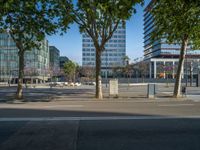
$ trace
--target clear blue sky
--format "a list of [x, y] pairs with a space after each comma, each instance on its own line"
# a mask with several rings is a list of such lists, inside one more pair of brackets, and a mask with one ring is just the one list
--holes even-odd
[[[137, 13], [132, 16], [127, 22], [126, 27], [126, 54], [130, 57], [131, 61], [135, 58], [143, 56], [143, 11], [144, 7], [148, 4], [150, 0], [145, 0], [145, 5], [142, 7], [138, 5], [137, 7], [136, 5]], [[61, 36], [60, 35], [56, 35], [48, 36], [47, 38], [49, 42], [49, 45], [52, 45], [56, 47], [60, 50], [60, 55], [65, 56], [81, 65], [82, 63], [82, 37], [80, 33], [79, 34], [79, 29], [77, 25], [73, 24], [65, 35]]]

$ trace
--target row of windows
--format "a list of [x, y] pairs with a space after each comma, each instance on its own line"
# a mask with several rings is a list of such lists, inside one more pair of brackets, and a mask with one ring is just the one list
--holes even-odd
[[150, 34], [150, 32], [151, 34], [154, 29], [154, 26], [153, 26], [147, 30], [144, 31], [144, 36], [146, 36]]
[[[123, 40], [112, 40], [112, 39], [107, 42], [109, 43], [125, 43], [127, 41]], [[83, 39], [82, 41], [83, 41], [85, 45], [86, 43], [85, 42], [89, 42], [93, 43], [94, 42], [90, 39]], [[89, 43], [87, 43], [87, 44], [88, 44]]]
[[[106, 63], [102, 62], [101, 65], [102, 66], [106, 67], [107, 66], [113, 66], [111, 67], [116, 66], [120, 66], [124, 64], [117, 62], [109, 62], [111, 63], [106, 62], [108, 63], [104, 62]], [[94, 66], [95, 66], [95, 62], [88, 61], [90, 62], [85, 62], [81, 63], [84, 65], [82, 66], [86, 66], [90, 65], [91, 67], [91, 65]]]
[[[122, 58], [120, 57], [125, 56], [125, 53], [118, 53], [120, 54], [114, 53], [116, 54], [107, 54], [108, 55], [106, 56], [106, 54], [103, 54], [102, 53], [102, 57], [114, 57], [117, 58], [115, 57], [119, 57]], [[86, 56], [95, 56], [95, 54], [93, 53], [85, 53], [84, 52], [83, 57]]]
[[[105, 47], [116, 47], [114, 48], [119, 47], [125, 47], [125, 43], [123, 44], [106, 44]], [[92, 44], [84, 44], [81, 46], [86, 47], [94, 47], [94, 45]]]
[[[106, 58], [102, 57], [101, 60], [104, 61], [117, 61], [122, 62], [122, 57], [115, 58], [117, 57], [111, 58]], [[95, 58], [91, 57], [93, 58], [87, 57], [83, 57], [83, 61], [95, 61]]]

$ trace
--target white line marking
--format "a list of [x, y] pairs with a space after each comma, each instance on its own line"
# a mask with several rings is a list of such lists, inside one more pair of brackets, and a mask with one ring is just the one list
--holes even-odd
[[159, 105], [157, 106], [164, 107], [173, 107], [186, 106], [193, 106], [195, 104], [162, 104], [164, 105]]
[[109, 117], [47, 117], [29, 118], [0, 118], [0, 122], [9, 121], [82, 121], [80, 120], [87, 121], [91, 121], [111, 120], [156, 120], [173, 119], [200, 119], [200, 116], [111, 116]]
[[56, 107], [63, 108], [67, 108], [65, 107], [74, 108], [80, 108], [85, 106], [82, 105], [51, 105], [47, 106], [42, 106], [45, 108], [58, 108]]

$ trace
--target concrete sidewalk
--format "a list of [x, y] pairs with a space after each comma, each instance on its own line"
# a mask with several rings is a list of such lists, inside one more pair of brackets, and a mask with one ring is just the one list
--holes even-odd
[[[167, 87], [163, 85], [158, 85], [156, 89], [156, 92], [155, 99], [148, 99], [147, 96], [147, 86], [145, 85], [142, 85], [138, 86], [119, 86], [119, 94], [118, 98], [114, 98], [109, 96], [109, 92], [108, 94], [109, 89], [105, 87], [103, 89], [104, 101], [178, 101], [189, 100], [196, 101], [200, 101], [200, 92], [199, 88], [191, 87], [188, 88], [188, 95], [178, 99], [174, 98], [172, 98], [172, 95], [173, 87]], [[79, 87], [75, 87], [55, 88], [32, 88], [24, 89], [24, 101], [29, 102], [39, 102], [60, 101], [80, 101], [78, 100], [87, 101], [96, 101], [95, 96], [95, 90], [94, 86], [83, 86]], [[0, 88], [0, 102], [11, 102], [15, 100], [14, 96], [15, 98], [16, 87], [8, 87], [4, 88]]]

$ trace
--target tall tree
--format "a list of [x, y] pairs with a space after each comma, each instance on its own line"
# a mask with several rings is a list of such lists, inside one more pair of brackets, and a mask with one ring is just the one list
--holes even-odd
[[58, 7], [59, 3], [53, 0], [6, 0], [1, 6], [0, 4], [1, 15], [0, 26], [0, 32], [8, 32], [12, 38], [15, 43], [17, 48], [18, 48], [19, 64], [18, 81], [18, 85], [16, 97], [18, 99], [23, 99], [22, 87], [23, 83], [24, 67], [24, 55], [25, 51], [30, 50], [34, 48], [39, 48], [42, 40], [44, 40], [46, 34], [52, 34], [56, 32], [56, 30], [59, 26], [59, 21], [65, 22], [65, 29], [70, 21], [68, 18], [62, 19], [59, 14], [62, 7]]
[[89, 36], [90, 36], [93, 42], [94, 46], [96, 50], [96, 98], [101, 99], [103, 98], [102, 92], [101, 81], [101, 57], [102, 53], [105, 49], [105, 45], [109, 40], [110, 39], [120, 23], [125, 24], [125, 20], [129, 19], [133, 13], [137, 12], [136, 11], [134, 7], [137, 4], [142, 2], [142, 0], [88, 0], [78, 0], [77, 5], [73, 10], [74, 20], [79, 26], [80, 30], [81, 33], [85, 33]]
[[78, 65], [72, 61], [70, 60], [64, 64], [64, 71], [67, 76], [68, 76], [69, 80], [73, 81], [73, 79], [75, 83], [75, 79], [76, 71]]
[[180, 96], [181, 78], [181, 74], [182, 74], [185, 57], [186, 52], [187, 48], [191, 48], [195, 49], [200, 47], [200, 4], [199, 0], [173, 0], [175, 1], [169, 0], [156, 0], [154, 4], [153, 8], [151, 11], [153, 15], [154, 19], [155, 29], [154, 27], [153, 39], [159, 40], [160, 39], [166, 40], [169, 44], [177, 43], [181, 46], [180, 50], [179, 63], [176, 76], [176, 80], [174, 88], [174, 94], [173, 94], [176, 98]]

